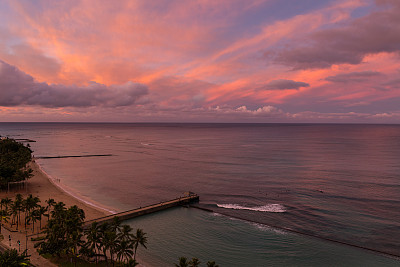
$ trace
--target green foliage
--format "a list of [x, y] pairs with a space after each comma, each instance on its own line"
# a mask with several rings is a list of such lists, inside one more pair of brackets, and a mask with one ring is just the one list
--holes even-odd
[[207, 267], [218, 267], [220, 266], [216, 264], [215, 261], [208, 261], [207, 263]]
[[140, 245], [147, 249], [146, 245], [147, 241], [146, 233], [141, 229], [137, 229], [136, 232], [137, 233], [133, 236], [134, 250], [134, 260], [136, 260], [137, 250], [138, 246]]
[[122, 263], [122, 266], [127, 267], [134, 267], [138, 265], [140, 263], [136, 262], [137, 261], [133, 259], [129, 259], [129, 261], [125, 263]]
[[60, 202], [54, 205], [54, 209], [52, 212], [52, 219], [49, 220], [47, 225], [45, 241], [40, 244], [40, 253], [49, 253], [53, 255], [61, 256], [61, 254], [67, 254], [74, 258], [76, 258], [78, 246], [82, 246], [82, 234], [83, 230], [82, 228], [85, 216], [84, 211], [76, 206], [73, 206], [68, 209], [65, 208], [65, 203]]
[[12, 182], [21, 181], [32, 176], [32, 170], [26, 168], [26, 164], [33, 159], [31, 155], [32, 151], [29, 147], [24, 146], [23, 144], [16, 141], [12, 139], [2, 139], [0, 142], [0, 187], [6, 188], [8, 182]]
[[25, 254], [18, 254], [18, 252], [15, 248], [11, 250], [7, 250], [1, 253], [0, 251], [0, 266], [16, 267], [23, 266], [31, 266], [30, 262], [27, 255]]
[[186, 257], [180, 257], [179, 260], [178, 264], [175, 264], [175, 267], [188, 267], [189, 265], [189, 264]]
[[138, 264], [135, 259], [138, 247], [142, 246], [146, 248], [147, 238], [146, 233], [141, 229], [137, 229], [134, 235], [133, 230], [129, 225], [121, 225], [121, 222], [117, 216], [110, 222], [104, 222], [102, 223], [94, 222], [83, 231], [84, 212], [76, 206], [66, 209], [64, 203], [59, 202], [52, 205], [51, 217], [48, 221], [45, 239], [38, 243], [36, 247], [40, 247], [39, 253], [43, 255], [49, 254], [57, 257], [60, 259], [67, 256], [75, 262], [82, 261], [82, 257], [88, 259], [94, 258], [98, 264], [98, 256], [102, 256], [105, 260], [106, 264], [108, 263], [107, 257], [110, 256], [110, 260], [114, 264], [114, 258], [116, 257], [117, 266], [135, 266]]
[[190, 262], [189, 263], [189, 267], [198, 267], [200, 264], [201, 263], [198, 258], [192, 258]]
[[[39, 203], [42, 201], [37, 197], [33, 197], [31, 193], [25, 200], [21, 194], [17, 194], [14, 200], [7, 198], [1, 199], [0, 203], [3, 203], [0, 207], [0, 222], [6, 221], [4, 222], [10, 221], [12, 225], [16, 225], [16, 230], [18, 230], [21, 223], [21, 213], [25, 214], [24, 225], [26, 230], [30, 223], [32, 226], [32, 230], [34, 233], [35, 226], [35, 222], [39, 220], [41, 222], [42, 216], [46, 216], [45, 213], [48, 208], [42, 207]], [[39, 228], [41, 229], [41, 223]]]
[[134, 235], [133, 230], [129, 225], [121, 225], [121, 222], [118, 217], [114, 217], [111, 222], [104, 222], [102, 223], [94, 222], [84, 231], [86, 239], [85, 244], [81, 247], [80, 252], [90, 258], [96, 257], [96, 262], [98, 262], [97, 256], [100, 255], [108, 262], [108, 254], [111, 258], [111, 262], [114, 262], [114, 258], [116, 255], [117, 266], [135, 266], [138, 264], [135, 259], [135, 256], [139, 245], [146, 248], [147, 238], [142, 229], [137, 229]]
[[[199, 267], [201, 262], [200, 262], [198, 258], [192, 258], [188, 263], [188, 259], [185, 257], [180, 257], [178, 262], [179, 263], [174, 265], [177, 267]], [[216, 264], [215, 261], [208, 261], [207, 263], [207, 267], [218, 267], [220, 266]]]

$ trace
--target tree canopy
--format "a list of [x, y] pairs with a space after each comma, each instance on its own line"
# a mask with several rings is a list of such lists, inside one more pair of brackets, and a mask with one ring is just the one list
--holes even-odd
[[17, 250], [15, 249], [11, 249], [13, 250], [5, 250], [4, 252], [0, 252], [0, 266], [14, 267], [25, 266], [32, 266], [26, 254], [19, 254]]
[[14, 182], [21, 181], [32, 176], [32, 170], [26, 167], [27, 163], [31, 161], [32, 157], [32, 151], [29, 147], [22, 144], [12, 139], [5, 138], [0, 140], [0, 187], [6, 187], [8, 182]]

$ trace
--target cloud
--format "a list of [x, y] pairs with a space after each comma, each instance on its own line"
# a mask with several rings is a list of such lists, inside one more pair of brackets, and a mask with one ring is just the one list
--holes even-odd
[[190, 103], [197, 106], [202, 105], [207, 99], [206, 91], [215, 86], [214, 84], [199, 80], [178, 76], [165, 76], [148, 83], [148, 85], [151, 91], [151, 97], [154, 101], [163, 105], [177, 106], [184, 105]]
[[274, 114], [272, 115], [280, 114], [283, 112], [279, 109], [273, 106], [269, 106], [271, 105], [267, 106], [263, 106], [253, 110], [249, 109], [245, 106], [241, 106], [235, 109], [234, 112], [245, 113], [253, 115], [269, 115]]
[[374, 71], [363, 71], [359, 72], [353, 72], [340, 74], [333, 76], [329, 76], [324, 79], [331, 82], [341, 83], [358, 82], [362, 82], [366, 80], [371, 77], [374, 77], [382, 75], [382, 73]]
[[274, 80], [268, 83], [264, 88], [270, 90], [277, 90], [294, 89], [298, 90], [299, 88], [304, 87], [308, 87], [310, 86], [308, 83], [295, 81], [294, 80], [280, 79], [276, 79], [278, 80]]
[[390, 80], [382, 84], [386, 87], [393, 88], [400, 88], [400, 78], [395, 79], [391, 80]]
[[61, 64], [55, 59], [45, 55], [44, 52], [25, 43], [21, 43], [16, 45], [11, 46], [6, 49], [0, 49], [0, 57], [10, 63], [17, 66], [27, 72], [33, 75], [37, 78], [39, 77], [43, 79], [44, 77], [51, 76], [57, 76], [61, 69]]
[[[357, 116], [350, 113], [348, 117], [341, 113], [356, 112], [368, 114], [397, 112], [400, 94], [398, 78], [400, 64], [396, 53], [399, 49], [399, 0], [338, 0], [304, 4], [293, 1], [232, 1], [136, 1], [103, 1], [97, 6], [89, 0], [54, 2], [46, 0], [39, 0], [34, 3], [27, 1], [8, 1], [9, 8], [0, 10], [4, 27], [0, 26], [0, 58], [17, 69], [13, 71], [0, 66], [0, 108], [10, 111], [14, 109], [29, 116], [36, 110], [45, 113], [48, 120], [56, 121], [58, 113], [60, 120], [81, 121], [182, 121], [256, 121], [265, 122], [291, 119], [299, 121], [304, 117], [285, 116], [302, 112], [320, 112], [303, 120], [349, 120]], [[268, 50], [273, 60], [267, 64], [263, 55]], [[43, 120], [46, 116], [38, 113], [34, 120]], [[1, 120], [10, 119], [3, 111]]]
[[21, 71], [15, 67], [0, 60], [0, 106], [36, 105], [46, 107], [80, 107], [103, 106], [110, 107], [127, 106], [132, 105], [141, 97], [149, 93], [146, 86], [141, 84], [130, 82], [120, 85], [112, 85], [108, 86], [94, 82], [90, 82], [87, 86], [64, 85], [41, 83], [35, 81], [33, 77]]
[[334, 64], [358, 64], [362, 62], [365, 56], [371, 54], [400, 52], [400, 6], [397, 2], [391, 1], [379, 1], [378, 4], [383, 4], [380, 6], [386, 9], [376, 11], [352, 21], [347, 25], [338, 24], [341, 26], [318, 31], [297, 42], [292, 43], [303, 43], [300, 45], [286, 48], [275, 53], [267, 52], [265, 56], [272, 56], [273, 60], [277, 63], [291, 66], [295, 69], [326, 68]]

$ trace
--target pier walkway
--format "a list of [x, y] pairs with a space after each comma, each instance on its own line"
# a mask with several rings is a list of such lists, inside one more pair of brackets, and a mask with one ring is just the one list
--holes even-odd
[[92, 222], [99, 222], [99, 223], [112, 221], [114, 217], [118, 217], [121, 221], [145, 215], [164, 210], [170, 208], [183, 205], [187, 205], [199, 201], [199, 195], [192, 193], [190, 193], [185, 196], [181, 197], [171, 200], [154, 204], [147, 206], [134, 209], [122, 212], [91, 220], [85, 221], [84, 228], [88, 227]]

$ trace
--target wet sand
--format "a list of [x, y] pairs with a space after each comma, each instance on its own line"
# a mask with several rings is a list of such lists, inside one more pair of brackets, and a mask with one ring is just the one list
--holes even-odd
[[[28, 164], [33, 171], [33, 176], [28, 181], [27, 188], [16, 188], [19, 186], [16, 186], [8, 192], [4, 191], [0, 192], [0, 198], [8, 197], [14, 199], [15, 195], [19, 193], [25, 197], [31, 194], [35, 197], [37, 196], [41, 200], [40, 205], [47, 206], [45, 201], [51, 198], [57, 202], [61, 202], [65, 203], [67, 208], [71, 206], [75, 205], [84, 210], [86, 216], [85, 220], [90, 220], [113, 214], [110, 211], [91, 205], [86, 201], [76, 198], [65, 191], [59, 186], [42, 171], [39, 165], [34, 161]], [[28, 248], [28, 254], [31, 255], [30, 260], [36, 266], [56, 266], [46, 259], [40, 256], [34, 247], [33, 248], [34, 243], [30, 241], [26, 242], [26, 235], [24, 227], [22, 225], [19, 232], [11, 231], [9, 227], [2, 227], [2, 233], [4, 238], [0, 243], [0, 248], [12, 248], [19, 249], [18, 240], [21, 242], [20, 249], [21, 252]], [[48, 218], [44, 218], [41, 224], [45, 224]], [[28, 230], [28, 236], [32, 234], [32, 230]], [[139, 265], [142, 266], [150, 266], [149, 264]], [[11, 237], [11, 242], [9, 241], [9, 237]]]

